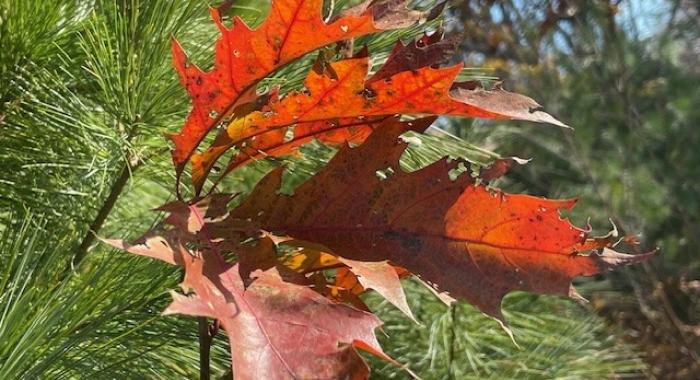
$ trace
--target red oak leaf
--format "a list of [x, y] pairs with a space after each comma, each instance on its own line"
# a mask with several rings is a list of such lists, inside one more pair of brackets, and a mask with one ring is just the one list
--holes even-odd
[[[451, 181], [448, 172], [459, 164], [444, 159], [418, 171], [407, 173], [400, 169], [398, 161], [406, 146], [397, 136], [405, 129], [393, 119], [376, 130], [365, 143], [356, 148], [344, 147], [320, 172], [296, 189], [292, 196], [277, 194], [283, 170], [275, 170], [261, 181], [247, 200], [233, 210], [224, 224], [241, 219], [252, 220], [265, 230], [282, 232], [292, 237], [324, 245], [341, 257], [364, 261], [389, 261], [406, 269], [454, 297], [463, 298], [494, 317], [501, 319], [500, 303], [504, 295], [515, 289], [547, 294], [570, 294], [572, 277], [591, 275], [613, 267], [643, 260], [649, 255], [626, 255], [607, 248], [600, 253], [590, 251], [608, 247], [611, 239], [587, 239], [587, 232], [562, 219], [557, 211], [573, 207], [574, 200], [553, 200], [523, 195], [511, 195], [476, 184], [470, 175], [464, 174]], [[394, 174], [385, 180], [379, 178], [375, 171], [394, 168]]]
[[[323, 73], [310, 72], [305, 81], [307, 91], [290, 94], [281, 100], [269, 104], [269, 109], [249, 113], [233, 120], [225, 130], [219, 133], [216, 139], [208, 149], [192, 157], [194, 183], [196, 188], [200, 189], [208, 173], [218, 158], [229, 149], [247, 140], [276, 129], [285, 129], [292, 124], [356, 118], [385, 117], [397, 114], [414, 114], [451, 115], [505, 119], [517, 119], [562, 124], [548, 114], [538, 110], [540, 106], [530, 98], [499, 89], [485, 90], [475, 87], [472, 83], [455, 85], [454, 80], [461, 69], [461, 65], [438, 69], [428, 67], [413, 71], [400, 72], [389, 78], [366, 85], [365, 81], [368, 65], [368, 58], [352, 58], [330, 64], [335, 74], [335, 78]], [[233, 163], [223, 172], [222, 177], [239, 164]]]
[[186, 55], [175, 39], [172, 45], [174, 64], [193, 102], [193, 107], [181, 131], [171, 137], [175, 145], [173, 160], [177, 167], [181, 168], [207, 133], [235, 109], [253, 98], [256, 84], [277, 69], [314, 50], [329, 44], [385, 30], [405, 27], [427, 18], [435, 17], [440, 8], [426, 12], [413, 11], [406, 8], [406, 0], [367, 1], [359, 6], [349, 9], [329, 22], [324, 22], [321, 14], [323, 0], [273, 0], [268, 17], [255, 29], [251, 29], [240, 17], [234, 17], [231, 29], [225, 26], [217, 9], [211, 8], [212, 16], [222, 34], [216, 43], [214, 67], [209, 73], [188, 62]]

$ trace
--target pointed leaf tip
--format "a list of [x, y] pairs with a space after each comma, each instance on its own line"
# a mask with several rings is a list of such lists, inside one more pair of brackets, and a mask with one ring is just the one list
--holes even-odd
[[402, 312], [413, 321], [418, 324], [418, 322], [411, 311], [398, 275], [395, 268], [388, 263], [388, 261], [368, 262], [340, 258], [340, 261], [347, 265], [357, 278], [362, 287], [374, 290]]
[[605, 247], [600, 254], [594, 253], [598, 258], [599, 267], [601, 271], [613, 269], [620, 266], [629, 265], [643, 262], [648, 260], [658, 253], [658, 249], [645, 253], [632, 255], [618, 252], [612, 249]]
[[551, 124], [564, 128], [571, 129], [571, 127], [561, 122], [549, 114], [543, 111], [543, 107], [530, 97], [507, 91], [498, 85], [490, 90], [486, 90], [477, 82], [469, 82], [457, 83], [452, 87], [451, 95], [456, 99], [460, 101], [477, 107], [506, 119], [530, 121], [534, 122]]

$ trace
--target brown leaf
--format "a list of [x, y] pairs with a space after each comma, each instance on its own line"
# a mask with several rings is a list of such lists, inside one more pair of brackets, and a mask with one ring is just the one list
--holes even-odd
[[[448, 172], [457, 164], [444, 159], [413, 173], [403, 172], [397, 163], [406, 146], [398, 137], [403, 129], [397, 121], [389, 121], [375, 131], [364, 144], [356, 148], [345, 147], [316, 175], [296, 189], [292, 197], [276, 193], [281, 179], [281, 170], [274, 171], [260, 182], [249, 198], [231, 212], [229, 219], [251, 219], [268, 231], [282, 231], [289, 236], [321, 244], [342, 257], [364, 261], [389, 261], [405, 268], [453, 297], [464, 298], [488, 314], [501, 319], [500, 303], [503, 296], [514, 289], [539, 293], [569, 295], [572, 277], [594, 274], [613, 267], [645, 260], [649, 255], [634, 256], [606, 251], [601, 255], [594, 252], [586, 255], [581, 252], [602, 249], [611, 243], [608, 239], [587, 239], [587, 232], [560, 218], [558, 210], [572, 208], [574, 200], [553, 200], [523, 195], [510, 195], [475, 184], [471, 176], [465, 174], [452, 181]], [[378, 178], [375, 171], [394, 168], [394, 174], [385, 180]]]
[[462, 83], [458, 83], [450, 90], [450, 95], [461, 102], [477, 107], [491, 113], [502, 115], [506, 118], [516, 120], [523, 120], [551, 124], [566, 128], [570, 127], [554, 118], [543, 110], [542, 106], [532, 99], [526, 96], [504, 90], [499, 83], [490, 90], [483, 89], [480, 84], [475, 84], [475, 82], [466, 82]]
[[426, 67], [435, 67], [447, 63], [454, 53], [456, 48], [457, 42], [454, 38], [448, 39], [443, 39], [440, 32], [429, 35], [426, 34], [412, 42], [405, 45], [400, 41], [397, 42], [386, 61], [379, 70], [368, 79], [366, 83], [370, 84], [377, 81], [389, 78], [403, 71], [414, 71]]

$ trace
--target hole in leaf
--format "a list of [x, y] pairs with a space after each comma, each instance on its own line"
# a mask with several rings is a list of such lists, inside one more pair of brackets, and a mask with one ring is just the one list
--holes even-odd
[[383, 181], [388, 179], [389, 178], [395, 173], [393, 168], [389, 167], [385, 168], [387, 169], [381, 170], [377, 170], [375, 173], [378, 178]]
[[454, 181], [455, 180], [462, 174], [468, 171], [468, 169], [464, 163], [465, 162], [460, 162], [455, 168], [451, 169], [448, 173], [450, 180]]
[[295, 126], [289, 126], [286, 130], [285, 132], [284, 139], [283, 138], [284, 143], [287, 143], [293, 140], [295, 136], [294, 135], [294, 130]]

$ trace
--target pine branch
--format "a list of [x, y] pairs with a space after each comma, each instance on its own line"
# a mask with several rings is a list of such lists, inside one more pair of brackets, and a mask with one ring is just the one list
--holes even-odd
[[128, 163], [125, 163], [118, 178], [114, 183], [107, 198], [98, 212], [95, 218], [91, 223], [82, 240], [70, 264], [71, 267], [76, 267], [85, 258], [90, 247], [96, 239], [96, 234], [100, 231], [109, 215], [114, 208], [119, 197], [126, 186], [134, 170], [136, 170], [137, 166], [133, 166]]

